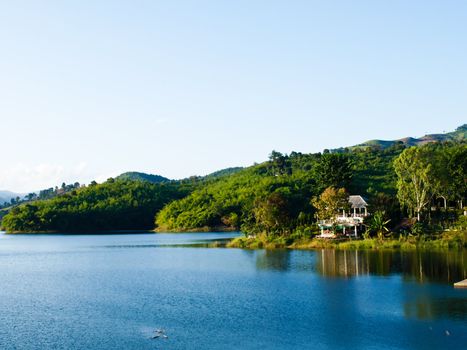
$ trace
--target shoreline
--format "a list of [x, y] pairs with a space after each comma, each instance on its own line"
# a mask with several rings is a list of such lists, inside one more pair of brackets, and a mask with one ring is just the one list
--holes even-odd
[[230, 232], [242, 232], [237, 228], [233, 227], [221, 226], [215, 226], [213, 227], [205, 226], [203, 227], [198, 228], [182, 229], [176, 229], [156, 228], [152, 230], [152, 231], [156, 233], [197, 233], [218, 232], [223, 232], [227, 233]]
[[434, 239], [429, 239], [412, 237], [408, 237], [396, 239], [385, 239], [381, 240], [377, 238], [357, 239], [336, 239], [311, 238], [271, 237], [264, 235], [259, 235], [255, 237], [236, 237], [226, 244], [226, 248], [255, 249], [267, 249], [271, 250], [278, 249], [305, 250], [325, 249], [348, 250], [447, 250], [463, 250], [467, 249], [467, 231], [449, 231]]
[[[240, 236], [230, 239], [226, 242], [213, 241], [207, 244], [207, 248], [222, 248], [249, 249], [253, 250], [257, 249], [276, 250], [274, 249], [305, 250], [332, 249], [339, 250], [397, 250], [401, 251], [418, 250], [433, 250], [458, 251], [467, 249], [467, 231], [446, 231], [440, 235], [433, 237], [402, 237], [398, 239], [385, 239], [381, 240], [377, 238], [355, 239], [348, 238], [332, 239], [313, 237], [268, 236], [264, 234], [260, 234], [254, 237]], [[197, 230], [163, 230], [159, 229], [153, 230], [130, 230], [74, 231], [70, 232], [60, 231], [30, 231], [26, 232], [18, 231], [12, 232], [2, 231], [6, 235], [94, 235], [145, 234], [157, 234], [210, 233], [208, 232], [217, 233], [241, 232], [235, 229], [223, 227], [209, 228], [205, 227]]]
[[7, 235], [71, 235], [69, 236], [76, 235], [104, 235], [109, 234], [107, 235], [116, 234], [139, 234], [156, 233], [152, 230], [142, 230], [136, 229], [138, 230], [98, 230], [66, 231], [51, 230], [47, 231], [0, 231]]

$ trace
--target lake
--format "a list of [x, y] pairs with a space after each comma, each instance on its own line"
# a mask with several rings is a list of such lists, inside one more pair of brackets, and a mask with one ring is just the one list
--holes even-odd
[[[276, 250], [272, 251], [216, 248], [206, 248], [206, 244], [238, 235], [231, 233], [65, 235], [7, 235], [0, 233], [0, 349], [430, 349], [465, 348], [467, 344], [467, 289], [454, 289], [451, 283], [467, 278], [467, 252], [368, 252], [323, 250], [311, 251]], [[152, 339], [155, 329], [164, 329], [167, 338]]]

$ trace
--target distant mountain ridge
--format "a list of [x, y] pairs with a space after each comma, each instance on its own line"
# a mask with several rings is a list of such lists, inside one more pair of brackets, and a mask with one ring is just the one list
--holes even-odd
[[24, 197], [24, 194], [15, 193], [10, 191], [0, 191], [0, 205], [1, 205], [5, 202], [10, 202], [11, 199], [19, 197], [22, 198]]
[[[369, 147], [372, 148], [378, 148], [385, 149], [389, 147], [393, 146], [397, 144], [402, 144], [409, 147], [414, 146], [420, 146], [428, 143], [439, 142], [460, 142], [467, 141], [467, 124], [464, 124], [456, 129], [456, 130], [448, 133], [440, 134], [430, 134], [419, 138], [407, 137], [396, 140], [380, 140], [376, 139], [367, 141], [363, 143], [353, 146], [347, 148], [352, 149], [364, 149]], [[342, 147], [337, 150], [343, 149]]]

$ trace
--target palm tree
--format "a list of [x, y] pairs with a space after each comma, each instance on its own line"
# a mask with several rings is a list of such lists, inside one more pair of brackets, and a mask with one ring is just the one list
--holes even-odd
[[390, 232], [386, 225], [392, 220], [385, 220], [384, 217], [384, 212], [380, 211], [376, 211], [372, 217], [370, 218], [369, 223], [365, 226], [367, 226], [367, 231], [371, 232], [375, 232], [380, 240], [383, 240], [384, 236], [385, 233]]

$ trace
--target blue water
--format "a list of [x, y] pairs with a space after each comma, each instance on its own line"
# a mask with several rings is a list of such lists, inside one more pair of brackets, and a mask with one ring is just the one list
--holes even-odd
[[[392, 253], [320, 251], [276, 251], [205, 248], [205, 243], [234, 236], [236, 234], [190, 234], [52, 235], [0, 235], [0, 349], [428, 349], [467, 348], [467, 290], [453, 289], [452, 282], [467, 277], [467, 252], [437, 253]], [[168, 338], [150, 339], [157, 328], [163, 328]]]

